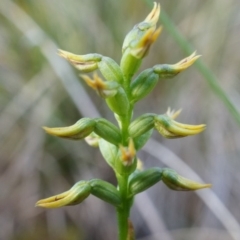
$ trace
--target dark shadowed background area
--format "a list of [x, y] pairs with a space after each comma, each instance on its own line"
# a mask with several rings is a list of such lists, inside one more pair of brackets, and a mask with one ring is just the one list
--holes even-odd
[[[79, 54], [96, 53], [109, 56], [119, 62], [121, 55], [121, 47], [124, 37], [132, 27], [146, 17], [152, 6], [151, 1], [131, 0], [43, 0], [39, 1], [27, 0], [0, 0], [0, 198], [0, 240], [7, 240], [81, 240], [116, 240], [117, 231], [115, 211], [113, 207], [92, 196], [79, 205], [65, 208], [49, 210], [34, 207], [37, 200], [66, 191], [77, 181], [98, 178], [117, 184], [113, 172], [103, 159], [97, 148], [92, 148], [83, 141], [73, 141], [61, 139], [45, 134], [41, 127], [45, 126], [54, 127], [71, 125], [82, 117], [96, 117], [100, 115], [116, 123], [112, 114], [101, 99], [81, 81], [76, 70], [56, 54], [58, 48]], [[139, 72], [158, 63], [175, 63], [190, 54], [190, 45], [202, 55], [201, 60], [189, 69], [172, 79], [161, 80], [149, 96], [137, 103], [134, 118], [145, 112], [164, 113], [169, 106], [174, 109], [183, 109], [178, 122], [193, 124], [207, 123], [207, 130], [196, 136], [174, 140], [164, 139], [155, 132], [151, 140], [139, 154], [146, 168], [156, 166], [173, 168], [186, 177], [214, 184], [212, 189], [195, 192], [174, 192], [161, 183], [136, 196], [136, 201], [131, 213], [138, 240], [240, 240], [240, 234], [240, 109], [240, 0], [229, 0], [195, 1], [189, 0], [173, 1], [161, 0], [161, 5], [164, 12], [160, 21], [164, 26], [162, 34], [151, 49]], [[189, 42], [184, 42], [179, 33]]]

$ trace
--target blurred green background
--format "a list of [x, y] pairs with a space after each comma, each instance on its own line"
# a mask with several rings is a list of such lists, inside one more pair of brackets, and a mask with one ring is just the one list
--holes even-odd
[[[69, 126], [82, 117], [92, 117], [103, 116], [115, 123], [113, 116], [99, 97], [81, 82], [77, 71], [64, 60], [57, 56], [57, 49], [60, 48], [77, 54], [96, 53], [109, 56], [119, 62], [121, 55], [121, 45], [126, 34], [136, 24], [146, 17], [152, 6], [152, 1], [134, 0], [53, 0], [49, 1], [17, 0], [0, 0], [0, 174], [0, 240], [66, 240], [115, 240], [117, 232], [114, 208], [91, 196], [80, 205], [52, 210], [41, 209], [33, 207], [37, 200], [66, 191], [76, 182], [83, 179], [100, 178], [115, 184], [116, 182], [113, 172], [105, 162], [97, 149], [89, 147], [84, 141], [73, 141], [55, 138], [44, 133], [41, 126]], [[213, 184], [213, 189], [194, 192], [173, 192], [160, 183], [136, 197], [136, 203], [132, 210], [131, 216], [136, 232], [137, 239], [154, 240], [240, 240], [240, 174], [240, 130], [240, 66], [240, 0], [214, 0], [210, 1], [194, 0], [183, 0], [177, 1], [161, 0], [161, 5], [164, 12], [159, 23], [164, 25], [163, 31], [145, 59], [140, 71], [159, 63], [175, 63], [188, 55], [192, 48], [202, 55], [201, 60], [189, 69], [173, 79], [161, 80], [152, 94], [137, 104], [134, 117], [147, 112], [164, 113], [168, 108], [183, 109], [179, 122], [194, 124], [207, 123], [207, 130], [198, 136], [175, 140], [167, 140], [154, 133], [152, 139], [139, 154], [146, 168], [154, 166], [175, 168], [182, 175], [198, 180], [199, 176], [205, 181]]]

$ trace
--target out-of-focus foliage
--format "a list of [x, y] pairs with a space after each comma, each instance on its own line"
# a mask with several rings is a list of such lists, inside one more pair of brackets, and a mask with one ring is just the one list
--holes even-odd
[[[34, 240], [41, 239], [62, 240], [60, 239], [113, 240], [117, 230], [114, 209], [110, 206], [92, 196], [80, 205], [63, 209], [51, 210], [37, 209], [33, 206], [37, 200], [65, 191], [77, 181], [94, 177], [101, 178], [115, 183], [114, 175], [102, 158], [98, 150], [91, 148], [83, 141], [70, 142], [46, 135], [40, 126], [65, 126], [73, 124], [82, 117], [96, 117], [100, 114], [113, 121], [111, 114], [96, 94], [86, 87], [86, 91], [91, 98], [91, 102], [82, 94], [74, 94], [80, 82], [74, 69], [63, 65], [64, 60], [59, 59], [59, 64], [52, 65], [51, 60], [58, 59], [56, 53], [58, 48], [81, 54], [95, 52], [109, 56], [119, 62], [122, 41], [127, 32], [150, 11], [144, 1], [86, 0], [39, 1], [27, 0], [0, 0], [0, 142], [0, 239], [12, 240], [30, 239]], [[137, 104], [134, 118], [145, 112], [164, 113], [169, 105], [176, 109], [183, 108], [180, 120], [190, 124], [207, 123], [207, 130], [200, 135], [179, 140], [166, 140], [156, 135], [152, 136], [160, 143], [172, 151], [204, 179], [214, 185], [212, 189], [236, 219], [240, 223], [239, 201], [240, 169], [240, 128], [223, 103], [218, 99], [197, 69], [193, 67], [173, 79], [162, 80], [151, 95]], [[204, 62], [216, 75], [220, 84], [239, 111], [240, 93], [240, 52], [239, 45], [240, 33], [239, 0], [197, 1], [186, 0], [176, 1], [161, 0], [161, 5], [181, 32], [201, 55]], [[159, 239], [161, 235], [168, 240], [233, 239], [220, 222], [194, 193], [177, 193], [169, 191], [162, 183], [147, 191], [151, 200], [149, 204], [141, 200], [147, 196], [141, 194], [136, 197], [137, 205], [132, 212], [138, 239]], [[174, 63], [187, 56], [164, 28], [163, 32], [144, 60], [143, 69], [165, 62]], [[156, 166], [165, 167], [160, 158], [154, 158], [142, 150], [140, 157], [146, 167]], [[35, 21], [36, 25], [29, 26], [29, 21]], [[88, 104], [93, 104], [99, 113], [93, 108]]]

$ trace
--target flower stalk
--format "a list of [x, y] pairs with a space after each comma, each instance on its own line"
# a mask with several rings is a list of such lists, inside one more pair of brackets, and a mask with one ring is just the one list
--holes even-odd
[[[41, 200], [36, 203], [37, 207], [54, 208], [79, 204], [90, 195], [94, 196], [112, 205], [116, 208], [118, 223], [118, 240], [135, 240], [134, 226], [130, 220], [130, 211], [133, 204], [135, 195], [148, 189], [161, 181], [172, 190], [183, 191], [196, 190], [209, 187], [212, 185], [197, 183], [181, 176], [173, 170], [155, 167], [149, 169], [137, 168], [139, 161], [137, 157], [138, 152], [150, 138], [153, 131], [157, 130], [163, 137], [171, 139], [190, 136], [201, 133], [205, 128], [205, 124], [195, 125], [182, 124], [175, 120], [182, 110], [173, 111], [169, 108], [165, 114], [146, 113], [132, 121], [134, 105], [152, 91], [157, 84], [159, 79], [171, 78], [190, 67], [200, 56], [195, 53], [175, 64], [159, 64], [145, 70], [133, 79], [134, 75], [140, 66], [143, 59], [148, 53], [150, 48], [162, 31], [162, 27], [157, 27], [160, 11], [160, 4], [154, 3], [153, 9], [145, 19], [134, 27], [127, 35], [124, 40], [122, 50], [122, 57], [119, 65], [111, 58], [97, 54], [77, 55], [60, 49], [58, 54], [67, 60], [80, 71], [81, 77], [89, 87], [93, 89], [106, 103], [115, 116], [118, 126], [103, 118], [82, 118], [73, 125], [68, 127], [60, 127], [54, 128], [44, 127], [45, 131], [54, 136], [76, 140], [85, 139], [90, 146], [98, 147], [105, 161], [115, 173], [118, 183], [118, 187], [99, 179], [78, 182], [69, 190], [61, 194]], [[94, 70], [99, 70], [104, 78], [98, 76]], [[93, 78], [83, 73], [93, 73]]]

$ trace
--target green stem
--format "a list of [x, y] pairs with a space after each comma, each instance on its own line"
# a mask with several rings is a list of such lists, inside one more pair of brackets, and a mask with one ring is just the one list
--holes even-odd
[[134, 106], [130, 105], [128, 113], [126, 116], [122, 116], [120, 117], [121, 123], [122, 129], [121, 127], [122, 132], [123, 144], [125, 147], [128, 143], [128, 139], [129, 137], [128, 130], [130, 123], [132, 115], [133, 107]]
[[119, 189], [122, 199], [122, 206], [118, 208], [117, 207], [118, 225], [118, 240], [125, 240], [127, 239], [128, 231], [128, 221], [130, 210], [130, 206], [131, 206], [130, 202], [127, 198], [128, 188], [128, 175], [123, 175], [125, 176], [118, 176]]
[[[118, 182], [119, 190], [122, 200], [122, 206], [117, 208], [118, 230], [118, 240], [127, 240], [128, 232], [128, 219], [129, 217], [132, 200], [128, 199], [128, 182], [129, 174], [126, 173], [121, 175], [117, 174], [117, 178]], [[126, 115], [127, 116], [120, 116], [121, 125], [122, 139], [123, 137], [122, 143], [124, 146], [128, 146], [129, 136], [128, 129], [131, 121], [133, 106], [134, 105], [130, 104], [129, 109]], [[130, 79], [127, 80], [127, 82], [125, 78], [125, 81], [124, 88], [127, 94], [128, 98], [129, 100], [130, 98], [130, 91], [129, 87], [130, 83]]]

